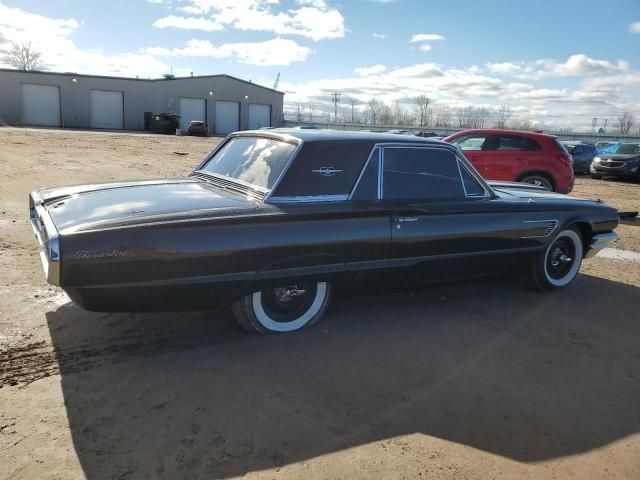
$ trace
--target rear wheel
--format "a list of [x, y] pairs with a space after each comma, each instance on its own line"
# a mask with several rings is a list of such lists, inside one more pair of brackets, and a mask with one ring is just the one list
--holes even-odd
[[247, 295], [235, 302], [232, 307], [235, 316], [242, 327], [249, 332], [263, 334], [288, 332], [297, 330], [314, 324], [321, 318], [328, 306], [331, 293], [331, 286], [328, 282], [304, 281], [261, 290]]
[[581, 265], [583, 256], [583, 247], [582, 238], [579, 232], [573, 228], [562, 230], [549, 245], [543, 254], [536, 261], [532, 269], [531, 278], [534, 287], [540, 290], [553, 290], [565, 287], [571, 283], [576, 277]]
[[553, 185], [549, 179], [541, 175], [530, 175], [521, 179], [520, 182], [527, 183], [535, 185], [544, 187], [550, 191], [554, 191]]

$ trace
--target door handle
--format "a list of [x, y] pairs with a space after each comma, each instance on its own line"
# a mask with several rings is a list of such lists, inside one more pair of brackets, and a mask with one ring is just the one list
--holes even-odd
[[399, 222], [413, 222], [418, 221], [418, 218], [416, 217], [396, 217], [394, 220], [394, 221]]

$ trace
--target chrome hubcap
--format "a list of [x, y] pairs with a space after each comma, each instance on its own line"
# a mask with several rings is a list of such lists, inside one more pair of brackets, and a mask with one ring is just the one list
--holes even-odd
[[307, 290], [303, 289], [299, 289], [297, 285], [286, 287], [280, 287], [275, 289], [275, 294], [279, 301], [284, 302], [288, 302], [292, 300], [305, 294]]

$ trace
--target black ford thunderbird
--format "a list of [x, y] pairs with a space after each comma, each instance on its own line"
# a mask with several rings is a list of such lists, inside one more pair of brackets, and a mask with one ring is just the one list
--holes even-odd
[[187, 178], [108, 183], [43, 189], [30, 194], [30, 219], [41, 248], [41, 256], [48, 282], [62, 287], [76, 304], [93, 311], [144, 311], [202, 309], [231, 305], [240, 323], [248, 330], [261, 333], [291, 331], [313, 324], [324, 314], [334, 288], [352, 284], [382, 288], [513, 272], [527, 273], [536, 288], [549, 290], [565, 287], [575, 278], [582, 262], [617, 237], [618, 211], [602, 203], [555, 194], [528, 184], [485, 182], [456, 147], [438, 140], [384, 134], [276, 129], [236, 133], [226, 138]]

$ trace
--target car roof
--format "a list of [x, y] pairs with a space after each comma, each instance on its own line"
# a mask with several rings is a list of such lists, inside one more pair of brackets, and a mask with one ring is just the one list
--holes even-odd
[[433, 144], [443, 146], [447, 146], [455, 150], [456, 147], [441, 140], [434, 139], [415, 136], [399, 135], [387, 133], [352, 131], [328, 130], [311, 130], [287, 128], [278, 128], [270, 130], [254, 130], [238, 132], [231, 135], [236, 136], [266, 136], [278, 138], [285, 140], [293, 138], [304, 142], [325, 141], [360, 141], [374, 143], [403, 143], [422, 144], [426, 145]]
[[556, 138], [555, 136], [547, 134], [535, 132], [520, 130], [494, 129], [467, 129], [455, 133], [450, 136], [454, 135], [479, 133], [490, 134], [504, 134], [520, 136], [537, 137], [541, 138], [552, 139]]

